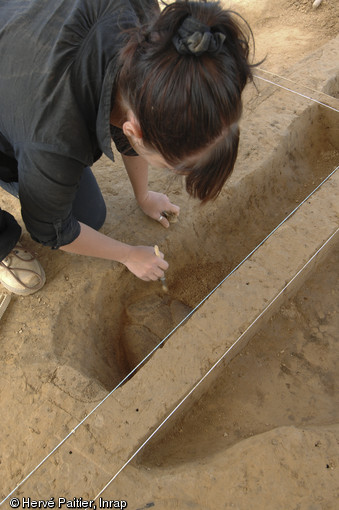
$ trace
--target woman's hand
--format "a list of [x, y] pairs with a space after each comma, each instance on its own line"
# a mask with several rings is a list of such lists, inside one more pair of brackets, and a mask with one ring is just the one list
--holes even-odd
[[164, 255], [160, 251], [160, 257], [155, 255], [154, 247], [138, 246], [131, 246], [127, 258], [123, 263], [135, 276], [145, 281], [154, 281], [164, 276], [164, 271], [168, 269], [168, 264], [164, 259]]
[[157, 221], [158, 221], [167, 229], [170, 225], [170, 224], [163, 214], [163, 212], [167, 212], [172, 213], [178, 216], [180, 212], [180, 208], [170, 202], [169, 198], [164, 194], [150, 191], [146, 191], [148, 192], [142, 197], [138, 198], [139, 205], [145, 214]]

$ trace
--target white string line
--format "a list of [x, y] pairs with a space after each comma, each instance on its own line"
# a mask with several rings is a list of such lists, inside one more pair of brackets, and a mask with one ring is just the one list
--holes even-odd
[[174, 332], [199, 309], [220, 286], [239, 268], [277, 231], [313, 194], [328, 180], [329, 180], [339, 168], [339, 165], [299, 204], [277, 227], [275, 227], [264, 239], [211, 291], [174, 329], [151, 351], [145, 356], [145, 358], [124, 377], [113, 390], [112, 390], [78, 423], [64, 439], [60, 441], [50, 453], [42, 459], [40, 463], [0, 502], [0, 506], [18, 489], [56, 452], [76, 431], [91, 415], [95, 413], [100, 406], [139, 369], [156, 351], [157, 349], [161, 347]]
[[163, 426], [192, 394], [208, 376], [221, 362], [226, 357], [228, 353], [232, 351], [253, 326], [267, 311], [286, 290], [293, 282], [306, 268], [313, 260], [325, 247], [339, 231], [339, 227], [325, 242], [317, 251], [295, 275], [273, 299], [265, 308], [237, 339], [232, 345], [214, 364], [208, 371], [193, 387], [181, 401], [177, 405], [172, 411], [160, 424], [146, 440], [142, 444], [136, 451], [125, 463], [93, 500], [96, 501], [99, 497], [112, 483], [117, 477], [146, 445]]
[[304, 88], [306, 88], [314, 93], [323, 95], [332, 100], [337, 101], [338, 101], [336, 98], [322, 91], [314, 89], [304, 84], [299, 84], [295, 81], [280, 75], [267, 70], [260, 67], [257, 67], [258, 70], [264, 73], [269, 74], [278, 78], [289, 82], [297, 86]]
[[259, 79], [283, 89], [287, 91], [291, 92], [304, 98], [314, 102], [320, 105], [328, 108], [337, 112], [339, 112], [339, 110], [327, 104], [317, 100], [311, 97], [298, 92], [292, 89], [288, 88], [284, 86], [262, 77], [258, 75], [253, 75], [254, 77]]

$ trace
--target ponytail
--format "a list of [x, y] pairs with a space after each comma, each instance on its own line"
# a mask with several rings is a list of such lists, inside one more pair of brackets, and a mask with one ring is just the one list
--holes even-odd
[[198, 198], [203, 204], [212, 199], [216, 199], [229, 176], [231, 175], [237, 157], [240, 131], [238, 125], [235, 124], [230, 127], [228, 134], [223, 134], [215, 143], [210, 146], [208, 151], [203, 151], [200, 158], [195, 158], [195, 162], [188, 168], [179, 165], [174, 171], [179, 174], [186, 175], [186, 190], [192, 197]]

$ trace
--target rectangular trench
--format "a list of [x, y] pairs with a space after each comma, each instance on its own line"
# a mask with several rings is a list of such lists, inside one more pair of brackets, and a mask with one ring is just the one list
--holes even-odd
[[[305, 279], [337, 241], [339, 206], [337, 199], [339, 188], [339, 173], [337, 172], [230, 277], [218, 289], [171, 338], [126, 385], [116, 391], [96, 412], [55, 455], [55, 462], [60, 465], [69, 460], [69, 452], [72, 451], [72, 460], [79, 464], [71, 483], [67, 474], [60, 471], [53, 483], [56, 493], [65, 493], [65, 487], [70, 487], [69, 495], [74, 494], [83, 484], [81, 480], [84, 475], [90, 483], [81, 493], [93, 497], [92, 491], [102, 483], [108, 481], [108, 474], [117, 472], [148, 436], [192, 390], [211, 368], [222, 358], [219, 368], [228, 363], [247, 343], [254, 334], [270, 317], [291, 293], [295, 293]], [[23, 494], [37, 494], [41, 497], [47, 497], [45, 490], [52, 466], [46, 465], [40, 469], [39, 480], [32, 478], [25, 485]], [[217, 366], [184, 405], [192, 405], [219, 374]], [[279, 252], [279, 262], [278, 267], [273, 261]], [[253, 295], [250, 288], [257, 289]], [[97, 440], [93, 447], [93, 436]]]

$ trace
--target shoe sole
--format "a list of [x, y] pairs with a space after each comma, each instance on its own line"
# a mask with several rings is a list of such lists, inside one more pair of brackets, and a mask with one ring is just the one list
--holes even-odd
[[0, 295], [0, 321], [7, 308], [11, 299], [11, 295], [7, 294], [4, 294]]

